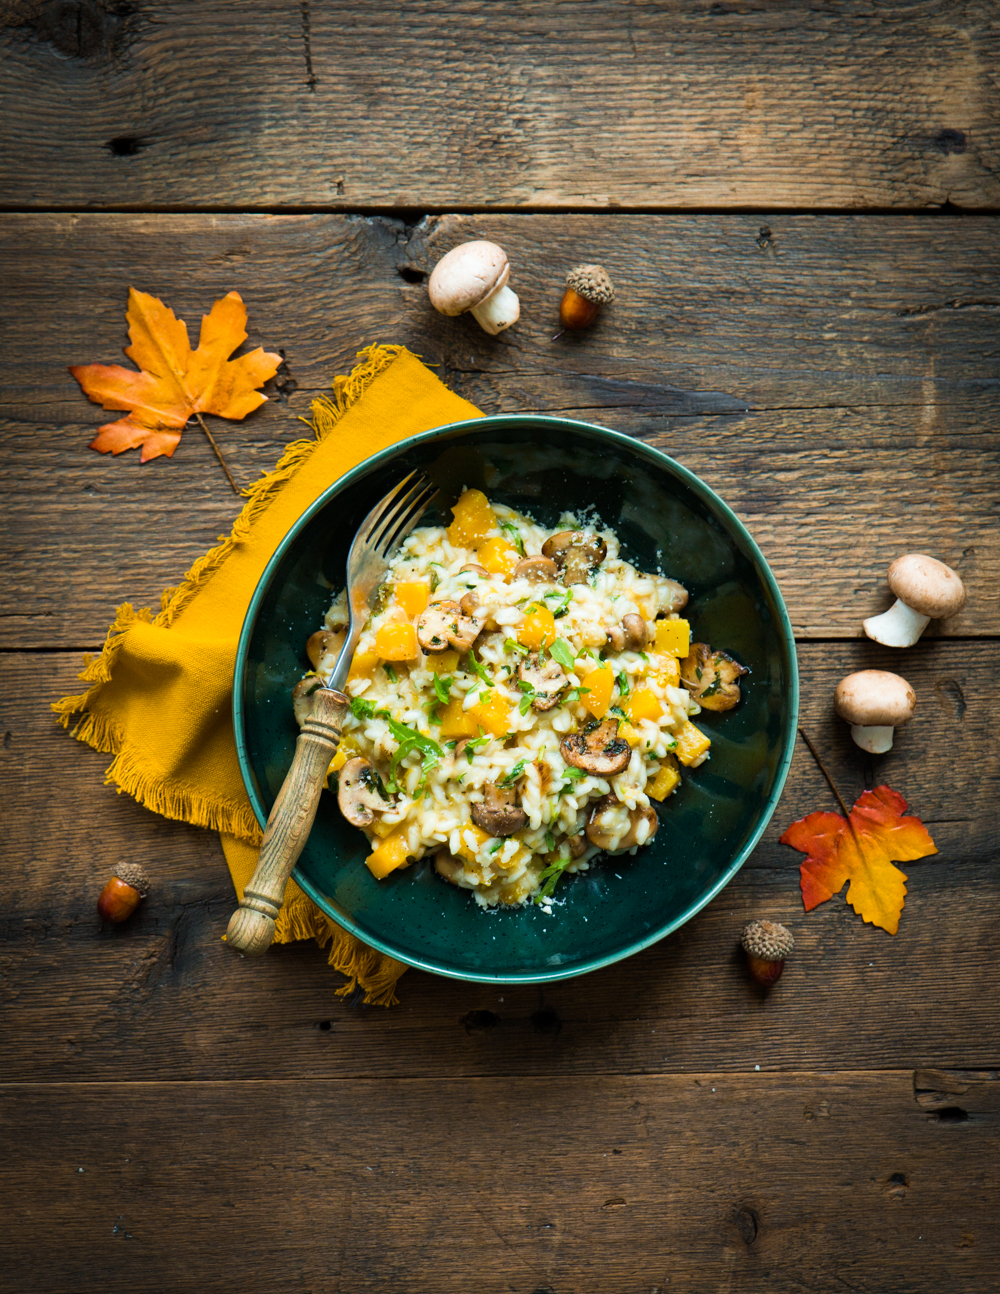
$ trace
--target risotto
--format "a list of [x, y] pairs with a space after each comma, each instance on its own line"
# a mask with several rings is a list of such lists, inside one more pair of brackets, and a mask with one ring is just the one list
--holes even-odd
[[[396, 551], [359, 642], [345, 689], [352, 703], [329, 775], [343, 814], [370, 840], [369, 870], [379, 879], [426, 856], [442, 880], [471, 891], [480, 906], [548, 903], [561, 877], [587, 869], [598, 855], [634, 853], [650, 843], [660, 826], [656, 810], [681, 783], [681, 766], [695, 767], [709, 757], [710, 740], [691, 720], [702, 708], [727, 709], [738, 703], [742, 665], [706, 644], [690, 643], [689, 624], [679, 616], [689, 597], [673, 579], [639, 570], [621, 558], [616, 535], [569, 513], [551, 530], [472, 489], [456, 503], [451, 526], [417, 528]], [[319, 682], [333, 670], [348, 621], [345, 590], [307, 646]]]

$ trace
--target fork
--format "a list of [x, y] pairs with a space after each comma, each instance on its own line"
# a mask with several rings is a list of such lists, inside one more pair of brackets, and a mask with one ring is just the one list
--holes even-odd
[[342, 723], [350, 699], [340, 690], [346, 683], [355, 649], [388, 566], [389, 553], [413, 530], [438, 492], [425, 475], [413, 471], [376, 505], [361, 524], [352, 541], [347, 560], [347, 579], [349, 622], [345, 640], [328, 680], [305, 697], [306, 715], [302, 721], [293, 759], [269, 816], [255, 872], [245, 889], [239, 907], [230, 920], [226, 937], [229, 947], [248, 956], [261, 956], [271, 944], [287, 881], [312, 829], [329, 764], [341, 739]]

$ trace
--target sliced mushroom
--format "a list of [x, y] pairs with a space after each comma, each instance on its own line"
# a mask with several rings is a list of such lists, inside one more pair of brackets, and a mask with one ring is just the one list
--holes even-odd
[[479, 601], [478, 594], [474, 591], [470, 591], [462, 597], [459, 604], [462, 614], [466, 616], [473, 616], [479, 606]]
[[616, 854], [649, 842], [655, 836], [659, 823], [656, 813], [651, 807], [645, 806], [630, 810], [612, 794], [601, 798], [595, 803], [585, 829], [587, 838], [591, 844], [607, 853]]
[[626, 641], [624, 629], [620, 626], [611, 626], [606, 632], [607, 642], [615, 652], [622, 652], [625, 648]]
[[708, 644], [696, 642], [690, 645], [689, 653], [680, 663], [680, 675], [682, 683], [703, 708], [714, 711], [724, 711], [735, 708], [741, 697], [739, 679], [750, 671], [722, 651], [713, 651]]
[[295, 686], [292, 693], [293, 714], [297, 724], [301, 727], [311, 715], [313, 708], [312, 695], [323, 686], [323, 680], [315, 674], [310, 674], [303, 677]]
[[343, 642], [343, 633], [336, 634], [332, 631], [323, 629], [315, 632], [307, 639], [306, 654], [314, 671], [318, 669], [321, 658], [327, 653], [330, 644], [338, 635]]
[[521, 681], [532, 687], [535, 692], [531, 706], [537, 711], [543, 712], [551, 709], [557, 705], [561, 695], [568, 683], [568, 678], [561, 666], [551, 658], [544, 660], [540, 653], [531, 653], [522, 659], [518, 666], [518, 675]]
[[634, 612], [624, 616], [622, 623], [622, 629], [624, 637], [625, 645], [629, 650], [638, 651], [642, 649], [649, 640], [649, 636], [646, 624], [642, 617]]
[[656, 576], [654, 580], [656, 588], [657, 610], [658, 615], [666, 615], [680, 610], [687, 605], [689, 598], [688, 590], [676, 581], [662, 576]]
[[542, 551], [543, 555], [552, 559], [563, 572], [563, 585], [568, 586], [579, 583], [587, 583], [590, 575], [604, 559], [607, 553], [606, 543], [601, 537], [591, 532], [581, 531], [565, 531], [552, 536], [543, 544]]
[[347, 761], [339, 772], [338, 804], [343, 815], [353, 826], [368, 827], [374, 820], [375, 814], [385, 812], [393, 807], [392, 802], [384, 798], [379, 789], [379, 780], [371, 763], [366, 759], [357, 757]]
[[632, 752], [628, 742], [618, 736], [618, 719], [608, 719], [580, 732], [566, 736], [561, 742], [560, 749], [566, 762], [595, 776], [610, 777], [624, 770], [629, 764]]
[[421, 614], [416, 625], [418, 641], [424, 651], [430, 653], [441, 653], [451, 648], [458, 651], [465, 651], [471, 647], [484, 626], [484, 620], [476, 615], [463, 613], [461, 604], [453, 601], [443, 601], [429, 605]]
[[567, 838], [571, 856], [574, 859], [579, 859], [585, 854], [588, 846], [587, 841], [583, 833], [579, 833]]
[[528, 822], [527, 814], [517, 804], [517, 791], [515, 787], [503, 788], [494, 783], [488, 783], [483, 787], [484, 801], [473, 806], [471, 815], [474, 824], [495, 837], [507, 837], [522, 829]]
[[558, 581], [559, 575], [559, 566], [551, 557], [539, 555], [523, 557], [515, 566], [511, 574], [512, 580], [522, 578], [534, 583], [554, 583]]
[[434, 858], [435, 871], [445, 879], [454, 884], [459, 884], [464, 870], [464, 864], [462, 860], [454, 856], [445, 846], [435, 851]]
[[489, 578], [489, 572], [482, 566], [476, 563], [468, 563], [461, 568], [460, 573], [472, 573], [484, 578]]

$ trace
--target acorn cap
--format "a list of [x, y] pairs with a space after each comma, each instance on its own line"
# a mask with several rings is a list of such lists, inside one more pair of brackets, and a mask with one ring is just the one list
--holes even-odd
[[140, 865], [132, 863], [124, 862], [117, 865], [114, 870], [114, 877], [138, 891], [141, 897], [145, 897], [150, 887], [149, 879]]
[[847, 676], [838, 683], [835, 693], [835, 707], [839, 716], [851, 725], [897, 727], [906, 723], [912, 716], [916, 701], [914, 690], [905, 679], [891, 672], [879, 670], [863, 670]]
[[582, 264], [569, 271], [566, 278], [566, 285], [587, 301], [599, 304], [611, 303], [615, 297], [614, 287], [607, 273], [600, 264]]
[[893, 593], [907, 606], [918, 613], [933, 619], [946, 618], [956, 614], [964, 604], [966, 595], [963, 583], [957, 573], [944, 563], [924, 554], [907, 554], [895, 560], [888, 570], [888, 583]]
[[744, 927], [741, 941], [744, 949], [748, 954], [766, 961], [780, 961], [789, 956], [794, 947], [794, 939], [792, 933], [780, 923], [765, 920], [761, 921], [754, 920]]

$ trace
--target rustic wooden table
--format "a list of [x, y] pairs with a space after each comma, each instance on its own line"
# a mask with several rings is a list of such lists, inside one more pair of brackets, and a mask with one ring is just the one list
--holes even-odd
[[[15, 1291], [514, 1291], [525, 1294], [699, 1291], [989, 1291], [1000, 1280], [1000, 879], [997, 868], [1000, 577], [997, 324], [1000, 317], [1000, 25], [986, 0], [590, 2], [331, 4], [323, 0], [4, 0], [0, 185], [3, 293], [3, 879], [0, 1289]], [[223, 432], [240, 483], [273, 465], [311, 400], [370, 341], [404, 342], [485, 412], [545, 410], [598, 421], [661, 446], [719, 490], [754, 532], [781, 583], [799, 640], [804, 722], [849, 798], [877, 778], [901, 790], [932, 831], [941, 853], [907, 867], [910, 893], [896, 938], [863, 924], [840, 899], [803, 914], [795, 853], [777, 842], [790, 821], [833, 801], [801, 746], [771, 828], [737, 880], [676, 936], [610, 970], [544, 988], [491, 989], [408, 972], [391, 1011], [334, 997], [339, 980], [311, 942], [241, 962], [219, 943], [234, 897], [216, 838], [151, 814], [101, 785], [106, 760], [57, 729], [48, 702], [74, 689], [81, 651], [99, 648], [116, 603], [152, 604], [230, 524], [239, 506], [196, 430], [170, 461], [111, 460], [86, 449], [100, 416], [67, 375], [66, 364], [117, 358], [129, 284], [161, 296], [190, 322], [230, 288], [249, 302], [251, 337], [287, 360], [264, 410]], [[886, 605], [885, 567], [905, 550], [927, 551], [960, 569], [970, 592], [964, 612], [930, 631], [902, 660], [920, 706], [890, 755], [866, 762], [831, 713], [833, 684], [852, 668], [903, 666], [860, 634], [861, 618]], [[424, 280], [441, 252], [472, 236], [496, 240], [509, 251], [524, 317], [498, 339], [430, 310]], [[606, 264], [620, 296], [591, 333], [550, 342], [564, 269], [582, 259]], [[752, 916], [776, 917], [796, 932], [796, 958], [770, 996], [748, 984], [736, 940]], [[93, 904], [112, 862], [144, 861], [156, 888], [132, 922], [102, 929]]]

